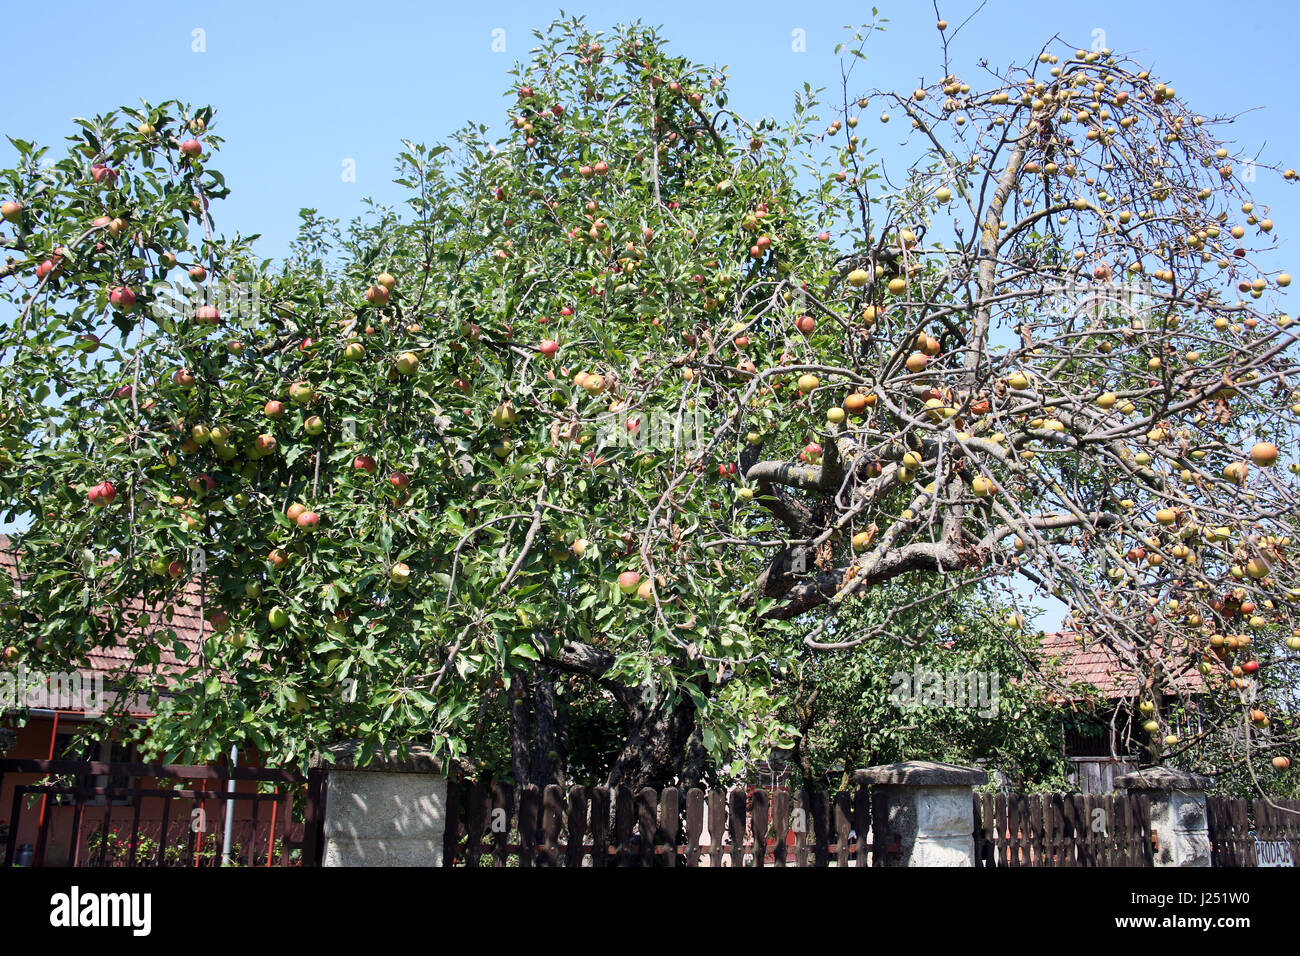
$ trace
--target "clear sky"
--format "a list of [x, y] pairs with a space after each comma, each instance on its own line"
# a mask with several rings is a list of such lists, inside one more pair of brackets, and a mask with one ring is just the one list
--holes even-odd
[[[532, 30], [546, 25], [561, 9], [545, 2], [406, 3], [287, 0], [173, 4], [69, 1], [30, 5], [6, 24], [6, 95], [0, 108], [0, 133], [52, 143], [70, 132], [70, 117], [105, 111], [117, 105], [176, 98], [216, 106], [226, 145], [216, 161], [234, 194], [215, 209], [221, 231], [263, 234], [263, 255], [282, 256], [296, 227], [298, 208], [310, 206], [345, 221], [360, 211], [363, 197], [396, 202], [400, 192], [389, 181], [401, 138], [437, 142], [467, 120], [504, 122], [510, 66], [528, 57]], [[1024, 61], [1056, 32], [1072, 45], [1091, 49], [1096, 30], [1104, 31], [1103, 44], [1145, 62], [1203, 114], [1257, 108], [1241, 120], [1238, 143], [1280, 163], [1300, 166], [1289, 29], [1295, 8], [1282, 0], [1148, 4], [1119, 0], [1067, 5], [992, 0], [952, 41], [953, 63], [964, 76], [975, 77], [981, 56], [998, 66]], [[797, 85], [837, 85], [840, 70], [833, 46], [849, 36], [843, 27], [870, 19], [869, 4], [804, 0], [798, 3], [586, 0], [562, 7], [598, 27], [638, 18], [661, 27], [677, 51], [707, 65], [730, 64], [732, 104], [743, 115], [786, 114]], [[940, 74], [935, 12], [929, 1], [875, 0], [889, 30], [876, 36], [858, 76], [865, 85], [906, 89]], [[1259, 185], [1284, 238], [1291, 192], [1270, 181]], [[940, 1], [950, 34], [979, 4]], [[345, 182], [341, 174], [345, 160], [355, 160], [356, 182]], [[0, 142], [0, 161], [8, 166], [14, 152]], [[866, 124], [864, 132], [884, 133], [879, 124]]]
[[[69, 1], [30, 5], [6, 24], [6, 93], [0, 111], [0, 133], [53, 144], [72, 131], [71, 117], [171, 98], [215, 106], [224, 147], [215, 161], [234, 193], [213, 209], [221, 232], [262, 233], [259, 251], [268, 258], [285, 255], [303, 206], [345, 221], [362, 212], [365, 197], [396, 204], [402, 192], [389, 181], [401, 139], [438, 142], [468, 120], [504, 124], [512, 65], [527, 59], [534, 29], [543, 28], [561, 9], [543, 2], [406, 3], [285, 0], [174, 4]], [[977, 87], [981, 57], [997, 67], [1026, 62], [1056, 33], [1073, 47], [1105, 46], [1140, 60], [1202, 114], [1243, 113], [1232, 134], [1239, 148], [1268, 162], [1300, 167], [1292, 53], [1288, 53], [1295, 7], [1282, 0], [1230, 3], [1182, 2], [1155, 4], [1108, 0], [1072, 5], [990, 0], [969, 24], [957, 30], [979, 2], [941, 2], [954, 70]], [[869, 4], [815, 0], [777, 3], [682, 0], [584, 2], [563, 6], [598, 28], [636, 19], [661, 27], [676, 52], [707, 65], [729, 65], [731, 104], [742, 116], [787, 115], [796, 87], [838, 87], [840, 66], [833, 48], [870, 17]], [[907, 90], [940, 77], [941, 64], [934, 6], [917, 0], [876, 0], [889, 29], [873, 39], [851, 95], [873, 87]], [[1254, 190], [1278, 226], [1278, 265], [1300, 273], [1300, 263], [1288, 262], [1288, 213], [1300, 206], [1293, 185], [1265, 172]], [[884, 127], [868, 118], [861, 131], [867, 144], [888, 156], [902, 124]], [[0, 141], [0, 164], [10, 165], [15, 153]], [[1060, 612], [1053, 607], [1040, 623], [1051, 627]], [[355, 167], [355, 182], [344, 179], [345, 163]]]

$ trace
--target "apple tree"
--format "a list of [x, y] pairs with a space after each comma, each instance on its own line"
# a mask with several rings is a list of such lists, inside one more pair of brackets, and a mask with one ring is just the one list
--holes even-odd
[[[1144, 675], [1144, 699], [1164, 701], [1186, 667], [1201, 673], [1204, 728], [1238, 726], [1251, 754], [1285, 757], [1295, 733], [1250, 700], [1265, 681], [1288, 703], [1295, 670], [1294, 453], [1298, 417], [1295, 336], [1276, 296], [1291, 280], [1262, 268], [1275, 235], [1216, 119], [1193, 114], [1170, 86], [1109, 52], [1047, 47], [1024, 65], [968, 83], [943, 59], [939, 80], [900, 94], [860, 83], [874, 29], [853, 38], [835, 106], [802, 89], [786, 119], [743, 120], [728, 106], [728, 76], [673, 56], [655, 31], [636, 24], [603, 34], [574, 19], [552, 24], [516, 75], [505, 129], [473, 124], [437, 148], [406, 142], [397, 164], [407, 203], [340, 226], [308, 210], [291, 256], [275, 267], [213, 231], [208, 201], [224, 195], [210, 113], [172, 104], [85, 121], [55, 179], [38, 174], [38, 147], [22, 143], [23, 165], [4, 174], [10, 257], [0, 290], [16, 320], [3, 332], [4, 487], [23, 564], [9, 621], [15, 652], [49, 667], [106, 644], [128, 647], [139, 666], [158, 662], [159, 631], [140, 622], [197, 593], [210, 628], [189, 676], [160, 707], [152, 740], [161, 751], [204, 759], [239, 741], [285, 760], [334, 737], [432, 739], [453, 758], [484, 762], [484, 740], [506, 734], [516, 777], [562, 776], [560, 696], [592, 693], [619, 711], [623, 735], [607, 774], [611, 784], [697, 780], [732, 753], [766, 754], [812, 738], [794, 719], [780, 664], [793, 653], [896, 657], [938, 607], [995, 603], [1008, 641], [1024, 626], [1024, 588], [1056, 596], [1086, 641], [1103, 641]], [[1157, 711], [1146, 724], [1152, 761], [1186, 746]], [[866, 140], [902, 158], [896, 176]]]

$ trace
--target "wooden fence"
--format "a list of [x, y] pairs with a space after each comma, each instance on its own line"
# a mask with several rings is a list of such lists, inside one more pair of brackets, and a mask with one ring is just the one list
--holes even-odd
[[[896, 834], [872, 832], [872, 819], [885, 819], [868, 786], [837, 792], [752, 788], [702, 790], [559, 787], [514, 787], [509, 784], [479, 781], [450, 783], [444, 862], [451, 866], [610, 866], [754, 866], [836, 867], [882, 865], [901, 850]], [[974, 842], [977, 866], [1151, 866], [1154, 858], [1147, 796], [974, 794]]]
[[870, 866], [871, 793], [868, 788], [837, 792], [752, 789], [704, 790], [604, 788], [515, 786], [478, 781], [449, 785], [445, 866], [609, 866], [783, 866]]
[[1144, 795], [1004, 794], [974, 794], [976, 866], [988, 867], [1138, 867], [1154, 865], [1148, 798]]
[[1261, 865], [1277, 864], [1275, 860], [1260, 860], [1258, 843], [1289, 845], [1291, 865], [1300, 862], [1300, 800], [1275, 800], [1271, 803], [1259, 797], [1252, 802], [1245, 799], [1210, 796], [1207, 800], [1207, 819], [1211, 842], [1212, 865], [1216, 867], [1255, 867]]

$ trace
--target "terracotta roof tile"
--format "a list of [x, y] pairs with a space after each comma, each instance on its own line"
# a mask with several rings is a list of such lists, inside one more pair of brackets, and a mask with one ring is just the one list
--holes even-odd
[[[1067, 630], [1045, 634], [1036, 653], [1048, 662], [1047, 671], [1053, 679], [1063, 684], [1091, 686], [1110, 698], [1131, 696], [1140, 690], [1140, 678], [1116, 651], [1099, 641], [1082, 641], [1076, 632]], [[1173, 681], [1173, 689], [1196, 693], [1205, 689], [1204, 682], [1189, 657], [1186, 667], [1182, 668]]]
[[[173, 650], [170, 642], [159, 644], [160, 662], [156, 667], [149, 663], [135, 663], [135, 656], [125, 643], [95, 648], [88, 652], [87, 659], [92, 673], [103, 674], [106, 684], [115, 683], [131, 675], [161, 689], [175, 683], [197, 659], [201, 642], [200, 634], [212, 634], [210, 624], [201, 630], [200, 589], [197, 581], [189, 581], [184, 588], [169, 601], [148, 606], [141, 595], [136, 595], [128, 604], [128, 609], [144, 613], [148, 621], [145, 632], [149, 635], [161, 635], [169, 629], [174, 630], [181, 643], [189, 650], [189, 660], [182, 660]], [[13, 580], [18, 577], [18, 556], [8, 536], [0, 535], [0, 566]], [[144, 699], [136, 699], [129, 708], [132, 713], [143, 714], [149, 710]]]

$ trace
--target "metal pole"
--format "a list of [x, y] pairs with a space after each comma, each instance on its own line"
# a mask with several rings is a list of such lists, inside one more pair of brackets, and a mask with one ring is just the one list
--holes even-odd
[[[235, 808], [235, 801], [233, 797], [236, 787], [236, 781], [232, 775], [227, 784], [227, 792], [230, 796], [226, 802], [226, 808], [222, 852], [222, 867], [231, 865], [231, 850], [233, 831], [233, 820]], [[238, 755], [237, 748], [232, 745], [230, 756], [230, 767], [233, 771], [237, 765]]]

